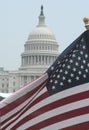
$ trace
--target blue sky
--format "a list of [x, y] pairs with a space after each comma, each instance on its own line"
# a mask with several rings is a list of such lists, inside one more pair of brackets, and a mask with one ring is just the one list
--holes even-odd
[[59, 51], [60, 53], [72, 42], [82, 33], [85, 31], [84, 24], [82, 19], [86, 16], [88, 16], [89, 18], [89, 0], [0, 0], [0, 67], [4, 67], [6, 71], [7, 70], [16, 70], [20, 67], [21, 59], [21, 54], [24, 50], [24, 45], [27, 40], [29, 34], [38, 23], [38, 17], [40, 13], [40, 6], [43, 5], [44, 7], [44, 14], [46, 18], [46, 24], [54, 33], [56, 37], [57, 41], [59, 45]]

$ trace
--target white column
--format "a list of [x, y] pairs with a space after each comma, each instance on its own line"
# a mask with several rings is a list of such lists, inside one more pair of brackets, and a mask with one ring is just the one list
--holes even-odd
[[38, 65], [39, 63], [39, 56], [37, 56], [38, 60]]
[[21, 58], [21, 64], [23, 67], [23, 58]]
[[46, 65], [47, 63], [47, 55], [46, 57]]
[[31, 66], [32, 64], [32, 55], [31, 57]]
[[35, 63], [35, 55], [34, 57], [34, 65]]
[[52, 60], [53, 57], [51, 55], [51, 63], [53, 63], [53, 58]]
[[44, 63], [44, 55], [43, 57], [43, 65]]
[[42, 54], [41, 56], [41, 66], [42, 64]]
[[29, 56], [27, 56], [27, 63], [29, 66]]
[[36, 56], [36, 64], [38, 64], [38, 56]]
[[34, 56], [32, 56], [33, 62], [33, 66], [34, 64]]
[[47, 65], [48, 63], [48, 55], [47, 57]]
[[29, 66], [30, 64], [30, 55], [29, 57]]
[[46, 56], [44, 56], [44, 64], [46, 64]]

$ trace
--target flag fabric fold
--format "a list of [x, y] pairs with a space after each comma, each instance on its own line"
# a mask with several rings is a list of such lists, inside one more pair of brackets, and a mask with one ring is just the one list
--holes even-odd
[[89, 31], [86, 31], [82, 34], [69, 46], [64, 51], [57, 59], [53, 64], [44, 74], [34, 81], [28, 84], [15, 93], [9, 97], [0, 102], [0, 129], [3, 130], [55, 130], [80, 130], [78, 129], [84, 130], [88, 130], [89, 128]]

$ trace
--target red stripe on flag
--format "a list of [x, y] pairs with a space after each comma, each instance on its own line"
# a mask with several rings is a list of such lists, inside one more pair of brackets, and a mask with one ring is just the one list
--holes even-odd
[[[67, 104], [82, 100], [83, 99], [84, 99], [88, 98], [89, 92], [89, 91], [80, 93], [70, 96], [67, 97], [56, 101], [51, 103], [44, 106], [43, 106], [30, 114], [17, 123], [15, 127], [17, 128], [21, 125], [34, 118], [44, 113], [45, 112], [50, 111], [54, 109], [62, 106]], [[34, 105], [44, 99], [42, 98], [45, 97], [43, 98], [47, 97], [47, 95], [43, 96], [43, 95], [39, 97], [31, 103], [28, 107], [24, 112], [26, 112], [29, 108], [29, 111], [31, 107], [34, 106]], [[4, 127], [4, 129], [18, 119], [23, 113], [18, 117], [14, 120], [14, 121], [9, 123], [9, 124]]]
[[[18, 106], [28, 99], [34, 95], [34, 93], [36, 93], [46, 81], [42, 83], [42, 84], [31, 91], [30, 90], [29, 88], [29, 90], [30, 92], [27, 93], [14, 101], [9, 104], [7, 104], [4, 108], [3, 106], [3, 111], [1, 111], [2, 115], [2, 116], [6, 114], [17, 107]], [[30, 96], [30, 97], [29, 98], [29, 96]]]
[[[27, 105], [22, 108], [21, 110], [13, 114], [12, 116], [11, 116], [2, 122], [1, 122], [1, 125], [2, 125], [8, 122], [9, 120], [13, 119], [16, 115], [17, 117], [13, 121], [10, 121], [11, 122], [6, 125], [5, 126], [3, 129], [7, 128], [7, 126], [8, 126], [17, 120], [23, 114], [30, 108], [33, 106], [31, 105], [32, 103], [29, 102], [28, 104], [26, 104]], [[38, 100], [39, 102], [45, 98], [48, 97], [48, 93], [45, 93], [40, 96], [39, 96]], [[43, 86], [41, 86], [42, 88], [41, 87], [37, 94], [44, 88], [45, 85], [45, 83], [43, 84]], [[19, 114], [18, 117], [17, 114]], [[34, 99], [35, 97], [32, 98]], [[23, 109], [25, 110], [23, 111]], [[35, 95], [36, 96], [36, 95]], [[34, 104], [33, 104], [34, 105]], [[25, 108], [26, 107], [26, 108]], [[24, 108], [25, 108], [25, 109]], [[20, 114], [19, 113], [20, 113]]]
[[[25, 112], [29, 109], [34, 105], [36, 104], [34, 103], [37, 103], [46, 98], [47, 96], [48, 98], [48, 93], [47, 92], [45, 93], [40, 96], [38, 97], [40, 98], [38, 98], [29, 105], [28, 108], [24, 109], [26, 110], [24, 111], [16, 118], [11, 122], [7, 125], [9, 125], [15, 121]], [[13, 118], [21, 112], [25, 107], [25, 105], [23, 109], [22, 107], [22, 109], [15, 113], [12, 113], [14, 114], [2, 122], [1, 121], [1, 125], [5, 124], [6, 122]]]
[[86, 122], [75, 125], [61, 129], [62, 130], [89, 130], [89, 121], [87, 122]]
[[[89, 91], [88, 92], [84, 92], [80, 94], [77, 94], [73, 96], [70, 96], [66, 98], [59, 100], [58, 100], [47, 105], [42, 107], [42, 108], [39, 109], [35, 111], [21, 120], [18, 124], [17, 122], [17, 128], [19, 125], [23, 125], [22, 124], [27, 122], [27, 121], [32, 119], [48, 111], [50, 111], [54, 109], [62, 106], [76, 101], [84, 99], [88, 97]], [[34, 103], [35, 105], [35, 100]]]
[[[27, 130], [34, 130], [38, 129], [38, 130], [48, 126], [52, 124], [54, 124], [58, 122], [63, 121], [70, 118], [78, 116], [89, 113], [89, 106], [87, 107], [86, 107], [75, 110], [65, 113], [58, 115], [43, 121], [33, 126], [26, 129]], [[14, 128], [16, 129], [15, 126]], [[72, 129], [71, 128], [71, 130], [72, 130]]]

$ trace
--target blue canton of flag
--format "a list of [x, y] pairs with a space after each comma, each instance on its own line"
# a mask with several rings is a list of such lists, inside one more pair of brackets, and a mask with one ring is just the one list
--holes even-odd
[[72, 87], [89, 82], [89, 31], [87, 31], [84, 33], [76, 40], [61, 54], [56, 61], [48, 70], [49, 76], [49, 80], [46, 85], [50, 95], [55, 93]]

